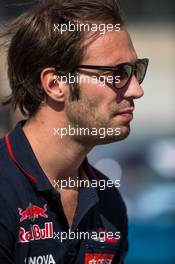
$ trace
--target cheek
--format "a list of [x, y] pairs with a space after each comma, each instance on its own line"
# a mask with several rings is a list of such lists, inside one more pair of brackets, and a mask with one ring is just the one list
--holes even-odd
[[110, 105], [116, 103], [116, 94], [112, 89], [107, 86], [96, 84], [87, 84], [82, 87], [82, 97], [86, 97], [91, 105], [93, 107], [94, 107], [106, 110], [109, 109]]

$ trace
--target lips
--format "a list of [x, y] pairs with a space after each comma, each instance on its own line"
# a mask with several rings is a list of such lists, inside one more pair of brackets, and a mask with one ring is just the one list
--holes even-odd
[[119, 115], [121, 116], [125, 119], [129, 120], [130, 122], [133, 118], [133, 114], [131, 113], [124, 113]]
[[118, 116], [120, 116], [125, 119], [129, 121], [131, 121], [133, 118], [133, 113], [134, 109], [128, 109], [124, 110], [120, 112], [118, 112]]

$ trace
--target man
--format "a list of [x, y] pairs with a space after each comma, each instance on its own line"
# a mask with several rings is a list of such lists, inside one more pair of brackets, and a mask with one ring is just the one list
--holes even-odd
[[[121, 15], [119, 8], [115, 0], [87, 0], [75, 1], [68, 0], [64, 1], [51, 1], [43, 2], [24, 14], [12, 24], [8, 34], [12, 35], [8, 52], [8, 72], [12, 93], [6, 102], [20, 108], [23, 114], [27, 115], [27, 120], [17, 124], [16, 128], [2, 139], [0, 145], [0, 254], [0, 263], [6, 264], [37, 263], [79, 263], [123, 263], [128, 248], [126, 207], [118, 191], [108, 178], [88, 164], [86, 157], [87, 153], [96, 145], [109, 143], [124, 139], [130, 134], [130, 122], [133, 118], [134, 100], [143, 96], [143, 91], [140, 85], [144, 78], [148, 62], [147, 58], [139, 61]], [[100, 187], [100, 181], [106, 182], [106, 187], [103, 191]], [[74, 77], [74, 82], [68, 81], [68, 76]], [[102, 34], [100, 25], [106, 26]], [[68, 82], [63, 82], [61, 77], [66, 77]], [[105, 77], [102, 86], [100, 77]], [[101, 137], [101, 127], [105, 133]], [[80, 185], [84, 181], [84, 186]]]

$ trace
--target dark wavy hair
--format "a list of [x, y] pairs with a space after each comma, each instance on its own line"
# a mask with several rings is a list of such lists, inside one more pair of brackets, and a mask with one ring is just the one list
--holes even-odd
[[[31, 116], [35, 115], [46, 95], [41, 86], [40, 78], [40, 74], [43, 69], [47, 67], [55, 67], [58, 73], [67, 74], [70, 72], [73, 73], [75, 68], [82, 60], [85, 50], [84, 41], [87, 36], [87, 32], [73, 31], [66, 31], [62, 34], [53, 30], [54, 24], [68, 24], [70, 20], [73, 23], [117, 23], [123, 26], [124, 24], [120, 9], [116, 0], [56, 0], [51, 0], [47, 1], [41, 1], [36, 5], [12, 22], [8, 23], [8, 27], [5, 28], [0, 35], [0, 37], [7, 37], [8, 41], [8, 76], [12, 93], [3, 102], [4, 105], [11, 104], [14, 110], [18, 107], [24, 115]], [[78, 99], [79, 95], [79, 86], [75, 84], [70, 84], [72, 100]]]

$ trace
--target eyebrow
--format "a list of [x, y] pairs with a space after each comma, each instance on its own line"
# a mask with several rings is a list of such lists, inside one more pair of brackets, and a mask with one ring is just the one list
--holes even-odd
[[123, 61], [119, 59], [117, 62], [112, 64], [112, 63], [104, 65], [93, 65], [89, 64], [87, 65], [83, 64], [83, 66], [97, 66], [107, 68], [113, 68], [121, 64], [125, 64], [130, 63], [132, 64], [137, 62], [139, 59], [137, 56], [135, 59], [129, 61], [127, 60], [128, 61]]
[[[120, 60], [120, 59], [115, 63], [112, 66], [108, 66], [108, 67], [113, 67], [113, 66], [120, 65], [120, 64], [125, 64], [125, 63], [136, 63], [138, 61], [139, 58], [137, 57], [135, 59], [132, 59], [132, 60], [126, 60], [126, 61]], [[107, 65], [106, 66], [107, 66]]]
[[137, 62], [139, 60], [137, 59], [133, 61], [134, 62], [128, 61], [119, 63], [111, 66], [110, 64], [110, 66], [106, 65], [89, 65], [89, 64], [87, 65], [83, 64], [84, 65], [79, 65], [75, 68], [84, 68], [88, 69], [88, 68], [90, 69], [101, 70], [97, 68], [103, 68], [101, 69], [102, 71], [104, 67], [104, 71], [105, 70], [109, 68], [109, 70], [115, 68], [119, 65], [126, 64], [133, 64]]

